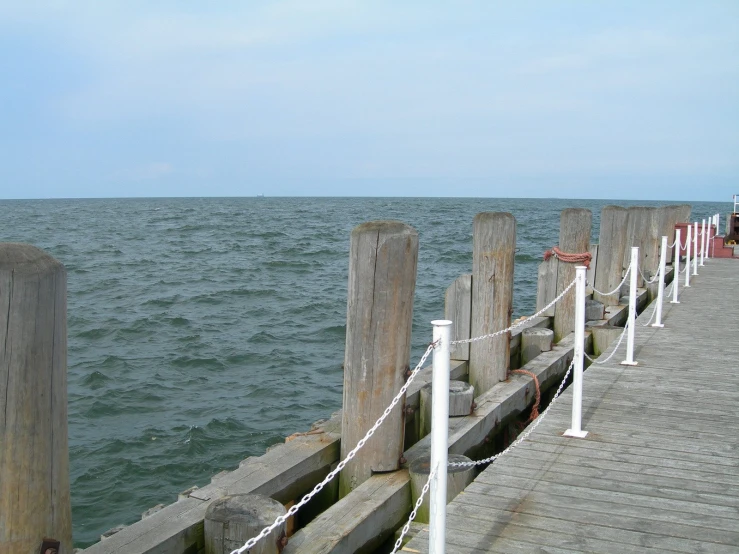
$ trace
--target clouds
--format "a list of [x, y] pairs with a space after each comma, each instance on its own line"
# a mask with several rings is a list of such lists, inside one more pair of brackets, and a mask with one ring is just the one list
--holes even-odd
[[[449, 4], [290, 0], [278, 2], [200, 4], [125, 2], [20, 4], [0, 7], [0, 31], [11, 31], [12, 75], [26, 85], [6, 98], [0, 114], [10, 132], [0, 140], [8, 162], [3, 180], [24, 180], [23, 165], [14, 161], [33, 152], [49, 162], [37, 179], [66, 174], [65, 157], [81, 161], [87, 172], [75, 172], [76, 179], [91, 182], [106, 177], [111, 196], [122, 195], [115, 182], [148, 178], [186, 181], [203, 194], [253, 193], [233, 183], [302, 179], [314, 188], [285, 193], [338, 194], [328, 182], [356, 178], [509, 180], [546, 172], [568, 174], [719, 171], [737, 177], [739, 69], [739, 8], [731, 2], [706, 3], [696, 7], [664, 3], [521, 2], [516, 4], [472, 2]], [[60, 196], [69, 196], [70, 182], [58, 184]]]

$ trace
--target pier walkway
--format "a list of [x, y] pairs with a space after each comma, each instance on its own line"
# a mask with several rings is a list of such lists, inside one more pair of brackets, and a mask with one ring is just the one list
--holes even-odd
[[[665, 304], [662, 328], [645, 327], [651, 308], [636, 321], [636, 367], [619, 365], [624, 356], [620, 351], [605, 365], [593, 365], [584, 373], [583, 408], [583, 429], [589, 433], [585, 440], [561, 436], [570, 425], [572, 394], [567, 389], [541, 424], [527, 440], [484, 470], [448, 507], [446, 541], [448, 554], [488, 552], [525, 553], [603, 552], [619, 554], [635, 552], [739, 553], [739, 310], [739, 261], [732, 259], [710, 259], [691, 280], [691, 288], [681, 288], [680, 304]], [[424, 529], [402, 548], [404, 552], [428, 553], [428, 529]]]

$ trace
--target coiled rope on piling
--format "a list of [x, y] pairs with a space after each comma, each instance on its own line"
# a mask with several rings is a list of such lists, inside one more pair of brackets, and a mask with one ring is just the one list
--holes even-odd
[[580, 262], [589, 269], [592, 258], [592, 254], [590, 252], [576, 253], [567, 253], [560, 250], [557, 246], [553, 246], [551, 250], [546, 250], [544, 253], [544, 260], [547, 261], [553, 256], [563, 262], [570, 263], [576, 263]]

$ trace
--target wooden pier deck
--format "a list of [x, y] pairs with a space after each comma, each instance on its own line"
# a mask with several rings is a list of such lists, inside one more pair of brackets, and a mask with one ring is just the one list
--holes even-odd
[[[636, 552], [739, 553], [739, 304], [736, 300], [739, 289], [739, 261], [732, 259], [710, 259], [691, 280], [691, 288], [681, 288], [680, 305], [665, 304], [662, 329], [644, 327], [652, 308], [637, 320], [635, 357], [638, 367], [620, 366], [625, 354], [624, 344], [608, 364], [591, 366], [584, 374], [583, 429], [590, 433], [585, 439], [566, 438], [561, 435], [570, 425], [572, 395], [568, 389], [529, 439], [481, 473], [475, 481], [448, 506], [447, 549], [448, 554], [491, 552], [531, 553], [598, 552], [619, 554]], [[428, 553], [428, 529], [422, 530], [402, 551]]]

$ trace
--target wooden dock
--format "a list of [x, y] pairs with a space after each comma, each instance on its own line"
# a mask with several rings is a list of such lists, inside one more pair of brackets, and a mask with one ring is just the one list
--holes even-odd
[[[652, 308], [637, 319], [635, 356], [637, 367], [623, 366], [624, 345], [607, 364], [590, 366], [584, 375], [583, 428], [590, 433], [584, 440], [561, 436], [570, 425], [572, 395], [568, 389], [529, 439], [487, 468], [448, 507], [446, 538], [448, 554], [490, 552], [599, 552], [619, 554], [635, 552], [739, 553], [739, 305], [736, 300], [739, 289], [739, 262], [733, 259], [710, 259], [691, 280], [691, 288], [681, 288], [680, 305], [664, 304], [663, 328], [644, 327]], [[402, 548], [404, 552], [428, 553], [428, 531], [426, 527]]]

